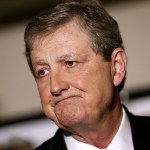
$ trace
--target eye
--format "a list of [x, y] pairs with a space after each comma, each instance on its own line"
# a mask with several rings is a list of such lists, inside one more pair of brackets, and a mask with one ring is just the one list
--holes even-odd
[[47, 75], [49, 72], [48, 70], [44, 69], [43, 70], [39, 70], [38, 73], [38, 77], [42, 77]]
[[67, 67], [73, 67], [77, 65], [77, 62], [75, 61], [67, 61], [65, 62]]

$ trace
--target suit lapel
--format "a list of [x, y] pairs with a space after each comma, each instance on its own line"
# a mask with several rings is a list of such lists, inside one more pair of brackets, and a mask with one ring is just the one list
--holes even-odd
[[55, 150], [67, 150], [67, 149], [64, 139], [63, 134], [63, 130], [62, 129], [58, 129], [55, 135], [51, 140], [51, 142], [52, 142], [50, 147]]
[[150, 119], [149, 117], [137, 116], [134, 115], [130, 113], [126, 107], [124, 107], [130, 122], [131, 127], [132, 137], [133, 141], [134, 149], [135, 150], [150, 149]]

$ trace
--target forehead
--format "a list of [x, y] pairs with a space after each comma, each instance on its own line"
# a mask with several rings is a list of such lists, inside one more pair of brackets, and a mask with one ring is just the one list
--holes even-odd
[[61, 26], [58, 28], [52, 33], [45, 35], [47, 36], [42, 36], [36, 39], [33, 43], [33, 50], [31, 51], [36, 51], [37, 54], [37, 51], [41, 51], [49, 49], [50, 51], [55, 50], [56, 53], [56, 50], [62, 50], [59, 52], [62, 52], [69, 49], [70, 50], [85, 49], [83, 48], [87, 49], [87, 47], [90, 47], [90, 39], [86, 31], [82, 28], [78, 22], [74, 20], [70, 22], [65, 24], [66, 25]]
[[[47, 32], [45, 35], [38, 36], [38, 38], [35, 38], [35, 42], [34, 40], [33, 45], [37, 45], [36, 44], [40, 42], [38, 41], [45, 41], [46, 39], [56, 41], [54, 40], [58, 41], [58, 40], [60, 41], [62, 39], [67, 38], [68, 35], [70, 39], [71, 38], [75, 38], [76, 36], [76, 40], [77, 39], [81, 37], [81, 39], [86, 40], [84, 39], [88, 40], [87, 39], [89, 40], [89, 38], [88, 34], [86, 30], [82, 28], [78, 20], [76, 19], [73, 20], [58, 27], [57, 27], [50, 31], [50, 33]], [[71, 41], [71, 40], [72, 39], [68, 40]]]

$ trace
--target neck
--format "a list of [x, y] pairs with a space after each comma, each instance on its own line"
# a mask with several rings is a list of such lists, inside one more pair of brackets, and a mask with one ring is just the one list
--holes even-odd
[[85, 126], [81, 129], [76, 130], [76, 134], [72, 134], [73, 137], [79, 141], [90, 144], [90, 145], [94, 145], [95, 147], [102, 148], [107, 148], [116, 134], [119, 128], [121, 122], [122, 116], [122, 111], [121, 106], [119, 103], [118, 106], [113, 109], [112, 112], [107, 112], [106, 115], [102, 121], [98, 124], [94, 126], [90, 127], [85, 127]]

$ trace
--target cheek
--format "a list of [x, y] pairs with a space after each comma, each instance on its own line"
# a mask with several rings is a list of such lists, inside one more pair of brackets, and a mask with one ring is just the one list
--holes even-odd
[[88, 90], [94, 90], [96, 88], [97, 90], [97, 85], [101, 85], [98, 83], [100, 83], [104, 80], [100, 79], [103, 77], [100, 75], [99, 76], [99, 72], [94, 71], [90, 71], [90, 69], [87, 71], [88, 70], [80, 72], [76, 77], [72, 79], [72, 85], [77, 88], [79, 88], [84, 91], [86, 92]]
[[45, 84], [38, 84], [37, 82], [37, 85], [40, 97], [41, 98], [42, 108], [46, 116], [52, 120], [56, 122], [57, 122], [56, 115], [55, 117], [54, 109], [50, 104], [52, 98], [50, 94], [49, 87], [49, 85], [47, 84], [43, 85]]
[[82, 82], [80, 82], [80, 84], [83, 88], [88, 94], [88, 97], [89, 95], [91, 99], [101, 100], [104, 99], [104, 100], [109, 99], [109, 96], [110, 98], [112, 92], [111, 92], [113, 87], [113, 83], [110, 69], [109, 67], [104, 67], [101, 69], [96, 69], [89, 72], [86, 72], [86, 74], [83, 74], [82, 77]]
[[41, 100], [43, 106], [44, 105], [49, 104], [50, 99], [50, 95], [49, 86], [48, 84], [42, 84], [38, 82], [37, 81], [37, 86]]
[[76, 89], [81, 90], [79, 91], [86, 92], [87, 91], [88, 83], [88, 78], [86, 74], [85, 73], [81, 73], [81, 72], [69, 81], [70, 82], [70, 86], [71, 86]]

